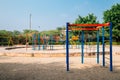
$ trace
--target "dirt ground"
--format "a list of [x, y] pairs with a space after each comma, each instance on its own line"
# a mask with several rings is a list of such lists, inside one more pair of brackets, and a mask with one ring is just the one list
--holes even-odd
[[[85, 64], [81, 64], [81, 58], [77, 56], [78, 57], [70, 57], [70, 71], [66, 71], [66, 66], [65, 53], [65, 49], [62, 49], [64, 48], [60, 46], [60, 48], [58, 47], [56, 47], [56, 49], [52, 51], [48, 50], [43, 50], [37, 51], [39, 50], [33, 50], [30, 48], [29, 47], [26, 51], [26, 48], [15, 49], [9, 50], [5, 50], [5, 47], [0, 47], [0, 80], [120, 80], [120, 46], [113, 46], [113, 70], [111, 73], [109, 70], [109, 56], [107, 53], [106, 57], [105, 61], [106, 61], [105, 67], [102, 67], [102, 56], [100, 56], [100, 64], [97, 64], [96, 62], [96, 58], [92, 56], [86, 57], [85, 56], [84, 63]], [[64, 56], [60, 57], [59, 56], [55, 57], [46, 56], [47, 54], [48, 53], [64, 53]], [[36, 57], [26, 56], [26, 54], [28, 55], [32, 53], [42, 54], [46, 54], [45, 55], [44, 57]], [[71, 54], [72, 53], [79, 52], [82, 50], [73, 48], [74, 49], [70, 49]], [[96, 51], [96, 47], [95, 49], [93, 45], [92, 50], [89, 50], [86, 46], [85, 49], [86, 49], [85, 52], [95, 51]], [[106, 46], [106, 51], [109, 51], [109, 46]], [[100, 51], [102, 51], [102, 46], [100, 46]], [[19, 57], [18, 55], [19, 53]]]
[[[16, 57], [0, 56], [0, 80], [120, 80], [120, 55], [114, 55], [113, 58], [113, 72], [110, 72], [109, 69], [109, 61], [106, 57], [106, 67], [102, 67], [102, 62], [100, 59], [100, 64], [96, 64], [96, 58], [91, 57], [87, 58], [85, 58], [85, 63], [83, 64], [81, 64], [80, 60], [82, 59], [79, 57], [70, 57], [70, 71], [67, 72], [66, 70], [65, 57], [51, 57], [47, 58], [33, 57]], [[102, 57], [99, 58], [102, 59]], [[108, 57], [110, 56], [105, 56]]]

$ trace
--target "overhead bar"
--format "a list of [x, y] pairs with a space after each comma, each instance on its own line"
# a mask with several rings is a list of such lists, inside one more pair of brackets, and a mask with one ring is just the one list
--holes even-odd
[[90, 31], [100, 30], [97, 28], [69, 28], [69, 30], [92, 30]]
[[106, 23], [104, 24], [68, 24], [69, 27], [79, 26], [84, 27], [92, 27], [105, 26], [110, 26], [110, 23]]

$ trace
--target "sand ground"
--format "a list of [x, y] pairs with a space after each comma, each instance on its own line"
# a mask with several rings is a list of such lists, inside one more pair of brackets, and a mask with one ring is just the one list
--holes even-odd
[[109, 60], [106, 59], [106, 67], [102, 67], [102, 62], [101, 60], [100, 64], [96, 64], [96, 59], [92, 57], [86, 58], [85, 59], [85, 63], [83, 64], [81, 64], [80, 59], [80, 57], [70, 57], [70, 71], [67, 72], [66, 69], [65, 58], [63, 57], [52, 57], [48, 58], [32, 57], [13, 57], [1, 56], [0, 59], [0, 80], [120, 80], [120, 55], [114, 55], [113, 58], [113, 72], [110, 72], [109, 69]]
[[[109, 70], [109, 55], [106, 55], [106, 62], [105, 67], [102, 67], [102, 56], [100, 56], [100, 64], [96, 64], [96, 58], [92, 56], [86, 57], [85, 56], [84, 64], [81, 64], [81, 58], [79, 57], [70, 57], [70, 71], [67, 72], [66, 69], [66, 62], [65, 57], [43, 57], [45, 58], [39, 57], [15, 57], [5, 56], [1, 55], [0, 58], [0, 80], [120, 80], [120, 55], [119, 55], [115, 53], [120, 53], [120, 47], [118, 46], [114, 46], [113, 49], [113, 70], [111, 73]], [[6, 53], [11, 52], [9, 53], [19, 52], [23, 52], [27, 50], [23, 49], [17, 51], [17, 49], [14, 50], [6, 51]], [[0, 54], [4, 52], [5, 50], [2, 48], [0, 48]], [[73, 51], [76, 51], [74, 48]], [[55, 50], [54, 50], [54, 51], [58, 52]], [[64, 49], [63, 51], [65, 51]], [[31, 52], [30, 50], [29, 52]]]

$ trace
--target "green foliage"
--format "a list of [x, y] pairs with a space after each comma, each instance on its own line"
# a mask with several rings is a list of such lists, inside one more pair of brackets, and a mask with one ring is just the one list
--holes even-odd
[[34, 30], [25, 29], [24, 31], [23, 29], [23, 34], [35, 33], [38, 33], [40, 31]]
[[[88, 15], [83, 17], [79, 15], [77, 19], [75, 20], [75, 24], [83, 24], [87, 23], [87, 24], [100, 23], [97, 21], [97, 17], [93, 14], [88, 14]], [[90, 36], [91, 34], [92, 38], [96, 38], [94, 37], [93, 36], [96, 36], [96, 32], [92, 31], [85, 31], [85, 38], [87, 41], [88, 37], [88, 33]], [[76, 36], [81, 36], [81, 31], [71, 31], [70, 34], [70, 38], [75, 35]], [[76, 43], [75, 41], [74, 43]], [[76, 27], [75, 26], [75, 28], [76, 28]]]
[[8, 42], [11, 35], [12, 37], [12, 32], [11, 31], [1, 30], [0, 31], [0, 45], [8, 45]]
[[42, 36], [45, 35], [50, 36], [51, 35], [55, 35], [59, 34], [58, 30], [50, 30], [48, 31], [44, 31], [40, 32], [41, 37]]
[[79, 15], [77, 19], [75, 20], [75, 24], [78, 24], [89, 23], [87, 24], [92, 23], [100, 23], [97, 21], [97, 17], [95, 16], [94, 16], [93, 12], [92, 14], [88, 14], [87, 16], [83, 17]]
[[120, 42], [113, 42], [113, 45], [120, 45]]
[[4, 36], [8, 34], [9, 33], [5, 30], [0, 30], [0, 36], [3, 35]]
[[30, 30], [26, 29], [24, 31], [23, 29], [23, 34], [26, 34], [32, 32]]
[[22, 34], [21, 33], [20, 31], [14, 30], [13, 33], [15, 36], [18, 35]]
[[57, 30], [60, 31], [62, 30], [62, 27], [58, 27]]
[[[120, 41], [120, 4], [116, 4], [112, 6], [111, 9], [104, 11], [104, 18], [103, 16], [104, 22], [112, 22], [113, 26], [113, 36], [116, 41]], [[108, 31], [109, 31], [109, 30], [108, 29]]]

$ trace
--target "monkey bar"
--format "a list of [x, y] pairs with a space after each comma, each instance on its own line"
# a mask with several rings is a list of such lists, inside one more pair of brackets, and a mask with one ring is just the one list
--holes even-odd
[[74, 24], [66, 23], [66, 70], [69, 71], [69, 30], [81, 30], [82, 32], [81, 49], [82, 47], [81, 52], [81, 61], [83, 65], [84, 61], [84, 31], [97, 31], [97, 63], [99, 63], [99, 31], [101, 27], [102, 29], [102, 49], [103, 53], [102, 51], [103, 58], [102, 61], [103, 59], [103, 66], [105, 66], [105, 50], [104, 35], [104, 27], [109, 27], [109, 35], [110, 33], [109, 38], [110, 42], [109, 40], [110, 44], [110, 71], [114, 70], [113, 69], [112, 60], [112, 24], [110, 21], [109, 23], [99, 24]]
[[100, 29], [98, 28], [69, 28], [69, 30], [73, 30], [77, 31], [82, 30], [86, 31], [90, 30], [91, 31]]
[[69, 28], [70, 27], [77, 26], [87, 27], [85, 26], [90, 27], [95, 27], [104, 26], [105, 27], [106, 26], [110, 26], [110, 23], [98, 24], [70, 24], [68, 23]]

